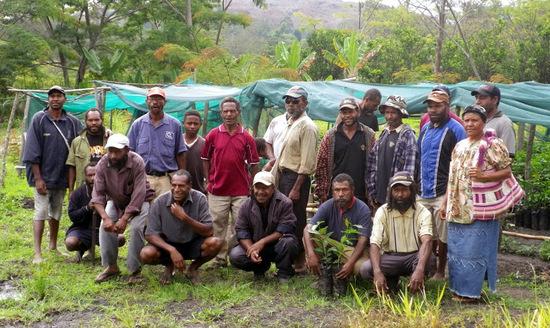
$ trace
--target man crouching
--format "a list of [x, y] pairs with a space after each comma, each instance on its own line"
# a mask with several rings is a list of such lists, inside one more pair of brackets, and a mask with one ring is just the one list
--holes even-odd
[[144, 264], [161, 264], [165, 266], [165, 270], [160, 279], [161, 284], [170, 284], [176, 269], [182, 272], [186, 269], [185, 260], [189, 259], [193, 260], [187, 269], [186, 276], [195, 284], [198, 280], [198, 267], [215, 257], [222, 247], [222, 242], [219, 238], [213, 237], [212, 219], [208, 208], [206, 196], [200, 192], [192, 189], [192, 178], [188, 171], [178, 170], [171, 179], [171, 191], [161, 195], [153, 202], [149, 214], [148, 224], [145, 233], [145, 238], [149, 244], [142, 249], [140, 254], [141, 260]]

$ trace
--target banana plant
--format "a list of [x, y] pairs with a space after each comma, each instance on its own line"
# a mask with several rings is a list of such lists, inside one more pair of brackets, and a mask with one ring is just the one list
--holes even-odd
[[367, 44], [362, 41], [356, 33], [353, 34], [345, 38], [342, 43], [338, 42], [334, 37], [333, 44], [334, 51], [332, 52], [328, 50], [323, 50], [323, 57], [333, 64], [343, 69], [347, 78], [357, 76], [358, 72], [368, 61], [370, 59], [376, 55], [380, 48], [374, 49], [369, 51]]
[[310, 76], [307, 73], [307, 71], [315, 59], [316, 53], [312, 52], [303, 58], [302, 51], [303, 50], [299, 41], [295, 40], [289, 45], [283, 42], [278, 43], [275, 48], [275, 55], [276, 65], [280, 68], [284, 68], [293, 70], [301, 77], [308, 81], [312, 80]]
[[124, 60], [123, 52], [119, 49], [109, 58], [100, 58], [95, 50], [90, 50], [83, 48], [83, 53], [88, 63], [90, 71], [97, 75], [100, 78], [108, 79], [109, 80], [113, 80], [113, 78], [118, 72], [118, 70]]

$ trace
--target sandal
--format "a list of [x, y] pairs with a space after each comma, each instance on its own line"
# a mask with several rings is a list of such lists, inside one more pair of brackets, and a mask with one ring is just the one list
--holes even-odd
[[108, 271], [106, 270], [101, 273], [95, 278], [95, 282], [97, 283], [101, 283], [109, 280], [119, 275], [120, 273], [120, 271]]

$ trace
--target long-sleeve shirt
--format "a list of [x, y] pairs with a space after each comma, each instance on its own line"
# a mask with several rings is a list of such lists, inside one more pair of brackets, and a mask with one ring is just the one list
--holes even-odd
[[126, 163], [120, 170], [110, 165], [107, 155], [103, 157], [96, 166], [96, 173], [91, 203], [105, 206], [108, 200], [112, 200], [118, 213], [122, 212], [134, 216], [139, 213], [144, 202], [154, 199], [154, 192], [149, 186], [146, 179], [145, 167], [143, 159], [136, 153], [129, 151]]
[[85, 184], [81, 185], [81, 186], [74, 190], [69, 199], [68, 212], [69, 217], [72, 222], [71, 228], [77, 227], [90, 228], [91, 226], [93, 214], [93, 209], [88, 206], [91, 199], [91, 191], [89, 187]]

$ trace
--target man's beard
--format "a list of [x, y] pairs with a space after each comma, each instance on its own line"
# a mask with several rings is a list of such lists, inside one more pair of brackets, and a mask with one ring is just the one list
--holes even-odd
[[105, 128], [103, 125], [98, 128], [97, 132], [92, 132], [89, 127], [86, 127], [87, 133], [91, 135], [104, 135], [105, 133]]
[[128, 158], [128, 155], [124, 155], [124, 156], [120, 161], [116, 161], [116, 162], [109, 159], [109, 162], [111, 166], [117, 169], [121, 169], [126, 163]]
[[412, 205], [412, 201], [409, 199], [405, 200], [394, 200], [394, 204], [395, 208], [396, 209], [401, 212], [404, 212], [409, 209]]

